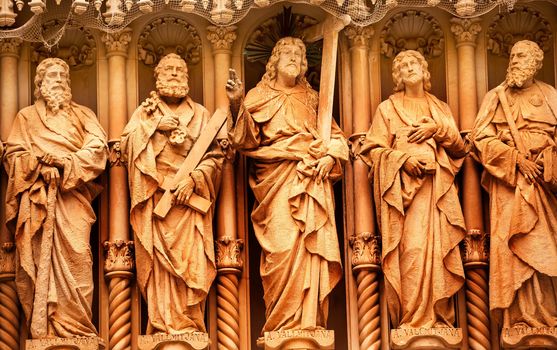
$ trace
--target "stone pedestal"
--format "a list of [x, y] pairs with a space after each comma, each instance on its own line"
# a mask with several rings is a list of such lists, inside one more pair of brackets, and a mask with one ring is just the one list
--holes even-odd
[[557, 327], [541, 327], [537, 328], [527, 327], [513, 327], [511, 328], [503, 328], [501, 335], [501, 344], [504, 349], [534, 349], [538, 348], [549, 349], [557, 349]]
[[462, 328], [406, 328], [404, 329], [397, 329], [391, 330], [391, 348], [394, 349], [431, 350], [460, 349], [462, 342]]
[[203, 332], [189, 332], [177, 335], [167, 334], [143, 335], [138, 337], [138, 350], [202, 350], [208, 349], [210, 343], [208, 334]]
[[27, 350], [105, 350], [105, 343], [101, 338], [95, 337], [76, 337], [74, 338], [57, 338], [37, 339], [27, 340], [25, 348]]
[[263, 348], [265, 350], [334, 350], [334, 331], [330, 330], [288, 330], [284, 331], [279, 331], [265, 332], [264, 337], [259, 339], [257, 343], [259, 347]]

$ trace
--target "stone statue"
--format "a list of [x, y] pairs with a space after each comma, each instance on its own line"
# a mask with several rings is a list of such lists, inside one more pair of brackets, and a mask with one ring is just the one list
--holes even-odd
[[362, 157], [371, 167], [374, 198], [378, 222], [382, 238], [382, 263], [385, 280], [385, 290], [391, 322], [395, 328], [433, 328], [454, 327], [455, 315], [452, 296], [464, 285], [464, 273], [458, 244], [465, 236], [464, 221], [454, 180], [465, 154], [465, 148], [448, 105], [429, 93], [431, 85], [427, 62], [418, 51], [408, 50], [400, 53], [394, 58], [392, 72], [396, 92], [379, 105], [362, 149]]
[[475, 148], [475, 154], [484, 167], [482, 183], [490, 195], [491, 238], [490, 269], [490, 310], [502, 310], [504, 327], [557, 327], [557, 243], [554, 238], [557, 227], [557, 159], [555, 134], [557, 122], [557, 91], [551, 86], [533, 78], [542, 65], [543, 52], [535, 42], [524, 40], [516, 43], [512, 48], [505, 81], [485, 96], [470, 137]]
[[53, 338], [96, 337], [97, 333], [91, 320], [93, 295], [92, 256], [90, 245], [90, 231], [96, 217], [90, 202], [101, 192], [101, 187], [92, 181], [104, 171], [107, 158], [106, 136], [95, 115], [90, 109], [72, 102], [69, 67], [63, 60], [56, 58], [47, 58], [38, 65], [35, 78], [35, 104], [23, 109], [17, 114], [8, 139], [4, 162], [9, 177], [6, 198], [6, 226], [14, 234], [18, 259], [16, 271], [16, 285], [20, 301], [30, 328], [31, 339]]
[[196, 194], [214, 203], [220, 182], [220, 174], [224, 156], [215, 141], [206, 152], [200, 163], [172, 189], [175, 199], [173, 206], [164, 218], [156, 217], [153, 212], [165, 190], [165, 183], [173, 179], [209, 120], [211, 114], [202, 106], [189, 98], [188, 73], [186, 62], [175, 53], [164, 56], [155, 68], [156, 90], [135, 111], [123, 133], [121, 147], [127, 162], [131, 203], [130, 221], [134, 232], [137, 275], [138, 284], [147, 303], [149, 319], [147, 333], [181, 334], [192, 331], [206, 332], [204, 321], [205, 300], [216, 274], [213, 238], [213, 204], [205, 215], [186, 205], [192, 194]]
[[347, 142], [338, 126], [333, 122], [330, 142], [326, 143], [321, 139], [317, 130], [318, 94], [310, 86], [305, 77], [307, 65], [305, 44], [299, 39], [285, 36], [276, 43], [262, 79], [244, 98], [242, 85], [233, 71], [227, 85], [227, 93], [231, 103], [231, 113], [237, 120], [229, 135], [233, 146], [247, 156], [253, 159], [249, 182], [255, 197], [255, 203], [251, 216], [255, 233], [262, 250], [260, 269], [263, 285], [266, 310], [266, 322], [262, 332], [302, 329], [317, 329], [326, 327], [328, 312], [328, 296], [342, 277], [341, 261], [335, 222], [332, 183], [340, 178], [342, 173], [341, 162], [348, 160]]

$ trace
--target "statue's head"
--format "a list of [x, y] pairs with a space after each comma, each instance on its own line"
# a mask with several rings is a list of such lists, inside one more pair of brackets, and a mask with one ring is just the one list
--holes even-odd
[[431, 77], [428, 68], [428, 63], [420, 52], [413, 50], [406, 50], [399, 53], [394, 59], [392, 65], [392, 74], [394, 85], [394, 91], [396, 92], [404, 90], [407, 84], [414, 84], [421, 81], [425, 91], [430, 91], [431, 87]]
[[69, 105], [72, 99], [70, 84], [70, 69], [66, 62], [58, 58], [47, 58], [40, 62], [36, 70], [36, 75], [34, 80], [35, 88], [34, 95], [37, 100], [43, 99], [46, 103], [48, 108], [55, 113]]
[[506, 81], [509, 86], [514, 87], [522, 87], [524, 83], [533, 79], [536, 74], [542, 67], [544, 54], [542, 50], [535, 42], [527, 40], [521, 40], [514, 44], [511, 50], [509, 64], [507, 71]]
[[163, 96], [179, 98], [183, 98], [187, 96], [189, 92], [188, 77], [188, 69], [185, 60], [175, 53], [171, 53], [163, 57], [158, 64], [155, 69], [156, 88], [159, 94]]
[[262, 78], [262, 82], [269, 83], [276, 79], [278, 73], [285, 74], [296, 77], [296, 83], [307, 85], [307, 82], [305, 77], [308, 67], [306, 55], [306, 49], [305, 45], [301, 39], [292, 37], [283, 37], [275, 45], [266, 66], [266, 72]]

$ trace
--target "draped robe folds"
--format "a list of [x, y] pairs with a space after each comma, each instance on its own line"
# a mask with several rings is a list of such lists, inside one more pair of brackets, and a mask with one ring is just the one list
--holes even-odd
[[[464, 222], [454, 178], [461, 165], [464, 154], [464, 144], [459, 134], [448, 106], [429, 93], [422, 99], [409, 105], [422, 108], [406, 108], [404, 93], [398, 92], [380, 104], [376, 113], [362, 149], [362, 157], [372, 168], [373, 193], [382, 241], [382, 263], [386, 284], [387, 301], [393, 326], [401, 328], [428, 328], [441, 325], [450, 326], [454, 323], [454, 311], [452, 297], [463, 285], [464, 274], [458, 245], [465, 235]], [[425, 116], [431, 118], [437, 124], [438, 130], [433, 137], [419, 144], [406, 142], [411, 125]], [[430, 161], [435, 173], [419, 178], [408, 175], [402, 168], [409, 155]]]
[[482, 184], [490, 195], [491, 238], [490, 271], [490, 309], [503, 311], [503, 326], [524, 325], [532, 327], [557, 327], [557, 194], [548, 186], [557, 180], [555, 165], [556, 154], [557, 92], [553, 87], [541, 82], [535, 82], [531, 87], [520, 89], [506, 89], [507, 99], [519, 133], [526, 147], [530, 152], [530, 159], [544, 166], [543, 182], [529, 184], [517, 167], [518, 151], [511, 136], [507, 121], [496, 93], [492, 89], [484, 99], [471, 138], [474, 143], [476, 155], [484, 166]]
[[[275, 89], [263, 83], [258, 85], [247, 94], [234, 129], [229, 133], [233, 146], [253, 160], [249, 181], [255, 197], [255, 203], [251, 216], [255, 233], [262, 249], [260, 272], [262, 278], [266, 311], [266, 322], [262, 332], [280, 330], [325, 327], [328, 309], [328, 295], [341, 278], [342, 270], [335, 223], [332, 181], [339, 178], [342, 170], [340, 162], [348, 159], [347, 142], [338, 126], [333, 122], [331, 139], [327, 146], [321, 140], [316, 129], [317, 93], [310, 88], [299, 85], [287, 91]], [[329, 177], [319, 184], [313, 176], [311, 163], [327, 154], [335, 158], [335, 165]]]
[[[163, 115], [150, 98], [135, 111], [122, 136], [122, 150], [127, 160], [131, 202], [131, 213], [130, 220], [135, 236], [136, 263], [138, 284], [147, 303], [149, 320], [148, 333], [160, 332], [176, 334], [191, 330], [205, 331], [204, 318], [205, 299], [216, 274], [212, 223], [214, 204], [205, 216], [186, 206], [174, 205], [163, 220], [153, 216], [153, 211], [164, 192], [161, 187], [165, 178], [170, 179], [178, 172], [194, 142], [199, 137], [210, 117], [207, 110], [187, 97], [175, 111], [180, 127], [187, 135], [184, 144], [176, 146], [171, 144], [168, 137], [170, 133], [156, 130]], [[224, 156], [215, 141], [191, 175], [195, 182], [197, 194], [215, 203], [220, 181], [220, 173]]]
[[[92, 182], [105, 168], [107, 157], [106, 136], [92, 111], [72, 102], [65, 115], [47, 116], [44, 100], [38, 100], [34, 105], [23, 109], [16, 117], [8, 140], [4, 162], [9, 178], [6, 197], [6, 223], [9, 230], [14, 233], [17, 252], [16, 273], [17, 292], [34, 338], [53, 336], [66, 338], [78, 336], [96, 336], [97, 332], [91, 321], [93, 292], [92, 257], [89, 241], [91, 227], [97, 218], [90, 203], [100, 191], [100, 186]], [[64, 157], [64, 168], [60, 172], [60, 179], [54, 204], [54, 220], [51, 252], [43, 251], [48, 245], [42, 247], [44, 223], [47, 219], [47, 193], [49, 187], [40, 174], [42, 166], [36, 157], [49, 153]], [[50, 257], [47, 282], [37, 284], [41, 254]], [[34, 303], [47, 306], [33, 310]]]

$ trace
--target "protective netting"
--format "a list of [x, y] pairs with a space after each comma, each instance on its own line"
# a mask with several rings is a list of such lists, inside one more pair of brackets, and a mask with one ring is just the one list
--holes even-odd
[[[6, 27], [10, 25], [15, 29], [0, 30], [0, 38], [20, 38], [26, 41], [43, 42], [46, 47], [52, 47], [59, 41], [67, 28], [72, 27], [93, 28], [108, 32], [118, 32], [141, 16], [148, 16], [164, 10], [173, 10], [201, 16], [213, 24], [222, 26], [234, 24], [240, 21], [254, 8], [270, 6], [283, 0], [88, 0], [60, 0], [60, 5], [50, 0], [45, 3], [40, 0], [15, 0], [1, 0], [0, 22]], [[366, 26], [379, 21], [391, 10], [398, 6], [411, 7], [435, 7], [443, 9], [459, 17], [473, 17], [481, 15], [500, 5], [502, 12], [512, 9], [516, 0], [347, 0], [300, 0], [295, 3], [305, 3], [319, 7], [336, 16], [349, 15], [354, 25]], [[60, 25], [54, 30], [45, 28], [44, 23], [52, 23], [55, 18]], [[14, 11], [17, 15], [16, 22], [12, 24]], [[11, 7], [3, 4], [11, 4]]]

